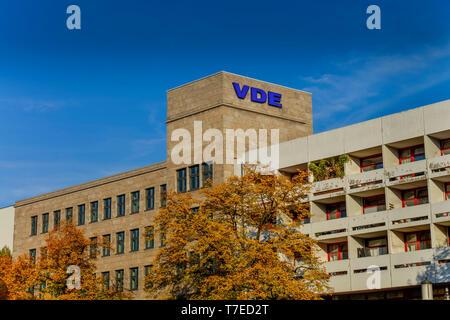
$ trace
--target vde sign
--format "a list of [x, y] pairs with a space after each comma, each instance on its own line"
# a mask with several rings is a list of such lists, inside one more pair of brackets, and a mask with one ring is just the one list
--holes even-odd
[[267, 100], [268, 105], [275, 107], [282, 108], [281, 99], [282, 95], [281, 94], [269, 91], [267, 93], [263, 90], [258, 88], [246, 86], [245, 84], [241, 89], [239, 84], [233, 81], [233, 86], [237, 97], [241, 99], [245, 99], [250, 88], [251, 94], [251, 101], [259, 103], [266, 103]]

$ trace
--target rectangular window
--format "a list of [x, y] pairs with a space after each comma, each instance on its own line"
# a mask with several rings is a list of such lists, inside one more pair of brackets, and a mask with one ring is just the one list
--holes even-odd
[[327, 220], [330, 220], [342, 218], [346, 217], [346, 207], [345, 202], [341, 202], [339, 203], [333, 204], [329, 204], [326, 206], [326, 210]]
[[399, 150], [399, 163], [401, 164], [413, 162], [425, 159], [424, 145], [420, 145], [418, 146], [417, 146], [406, 148]]
[[118, 232], [116, 235], [116, 254], [122, 254], [124, 253], [125, 237], [125, 233], [123, 232]]
[[422, 204], [428, 203], [428, 191], [426, 187], [422, 188], [413, 189], [402, 191], [402, 206], [405, 207], [414, 206]]
[[111, 218], [111, 198], [106, 198], [108, 199], [104, 199], [104, 220], [112, 219]]
[[135, 268], [130, 268], [130, 290], [138, 290], [138, 269], [137, 267]]
[[124, 271], [123, 269], [121, 270], [116, 270], [116, 287], [118, 291], [123, 291], [124, 277]]
[[154, 208], [155, 200], [155, 196], [154, 187], [153, 187], [146, 189], [146, 210], [153, 210]]
[[83, 204], [78, 206], [78, 225], [84, 225], [85, 223], [85, 205]]
[[446, 184], [445, 182], [444, 189], [444, 199], [446, 200], [450, 200], [450, 184], [448, 181]]
[[117, 198], [117, 216], [120, 217], [125, 215], [125, 194], [121, 195], [120, 194]]
[[[153, 266], [154, 265], [146, 265], [144, 268], [144, 272], [146, 278], [150, 273], [150, 271]], [[146, 287], [145, 285], [146, 289], [150, 289], [151, 287], [151, 285], [146, 285]]]
[[446, 140], [441, 140], [441, 154], [442, 156], [450, 154], [450, 139], [444, 139]]
[[102, 279], [104, 284], [104, 288], [105, 290], [109, 290], [110, 288], [110, 272], [102, 272]]
[[191, 191], [198, 190], [200, 187], [200, 169], [199, 165], [194, 165], [189, 168], [190, 172], [190, 189]]
[[91, 259], [95, 259], [97, 255], [97, 237], [91, 237], [90, 240], [89, 255]]
[[167, 190], [166, 184], [160, 186], [160, 205], [161, 207], [165, 207], [166, 205]]
[[91, 202], [91, 223], [97, 222], [98, 220], [98, 201], [93, 201], [95, 202]]
[[370, 197], [363, 198], [363, 214], [377, 212], [386, 210], [385, 197], [384, 193], [383, 195], [378, 195]]
[[365, 247], [363, 248], [358, 248], [358, 257], [371, 257], [376, 256], [383, 255], [388, 253], [387, 245], [387, 241], [386, 237], [379, 237], [381, 238], [366, 239], [365, 242]]
[[71, 224], [73, 217], [73, 209], [71, 206], [70, 208], [66, 208], [66, 222], [70, 222]]
[[203, 163], [202, 166], [202, 186], [205, 187], [209, 186], [213, 181], [213, 163], [211, 162], [207, 162], [209, 163]]
[[57, 210], [55, 211], [54, 212], [54, 229], [56, 229], [60, 226], [61, 214], [61, 210]]
[[160, 247], [165, 247], [166, 243], [166, 235], [163, 231], [160, 236]]
[[140, 212], [139, 211], [139, 206], [140, 196], [140, 192], [138, 191], [134, 191], [136, 192], [132, 192], [131, 197], [131, 212], [132, 214]]
[[154, 227], [152, 226], [148, 226], [145, 230], [145, 249], [150, 249], [154, 248]]
[[383, 162], [381, 153], [376, 155], [360, 159], [360, 164], [361, 172], [365, 172], [383, 168]]
[[328, 261], [332, 261], [343, 260], [348, 259], [348, 253], [347, 242], [342, 242], [340, 243], [328, 244]]
[[30, 249], [29, 252], [30, 258], [33, 264], [36, 262], [36, 249]]
[[49, 213], [45, 213], [46, 214], [43, 214], [42, 231], [42, 233], [47, 233], [49, 229]]
[[422, 231], [420, 232], [416, 232], [406, 233], [405, 236], [405, 252], [423, 250], [431, 248], [431, 242], [430, 231]]
[[139, 249], [139, 229], [135, 229], [131, 230], [131, 251], [138, 251]]
[[103, 257], [110, 256], [110, 251], [111, 239], [111, 235], [109, 234], [105, 235], [103, 235], [103, 247], [102, 251]]
[[31, 219], [31, 236], [37, 235], [38, 221], [38, 216], [32, 216]]
[[186, 168], [181, 169], [177, 170], [177, 191], [180, 192], [186, 192], [187, 187], [186, 186]]

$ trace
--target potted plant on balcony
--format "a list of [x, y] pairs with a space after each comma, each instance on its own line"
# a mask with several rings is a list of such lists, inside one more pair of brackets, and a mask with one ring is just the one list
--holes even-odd
[[323, 159], [316, 161], [310, 163], [309, 168], [313, 174], [314, 182], [331, 179], [332, 178], [343, 178], [345, 174], [344, 171], [344, 167], [345, 163], [351, 159], [348, 155], [340, 155], [342, 156], [327, 158], [329, 159]]

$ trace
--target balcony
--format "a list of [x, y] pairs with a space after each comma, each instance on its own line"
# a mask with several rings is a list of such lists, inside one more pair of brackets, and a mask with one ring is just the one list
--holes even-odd
[[356, 259], [351, 260], [351, 284], [352, 290], [369, 290], [367, 280], [373, 274], [366, 271], [361, 273], [361, 271], [371, 266], [378, 266], [380, 269], [380, 288], [387, 288], [391, 286], [390, 265], [390, 256], [386, 254], [386, 255]]
[[371, 190], [379, 188], [384, 187], [384, 179], [385, 181], [384, 169], [378, 169], [374, 170], [365, 172], [357, 174], [350, 175], [345, 177], [345, 183], [347, 187], [347, 190], [349, 194]]
[[435, 223], [450, 224], [450, 200], [446, 200], [448, 201], [443, 201], [431, 204], [431, 210], [432, 222]]
[[347, 216], [346, 218], [342, 218], [313, 223], [311, 225], [311, 233], [319, 240], [323, 240], [341, 237], [347, 236], [349, 224], [349, 219]]
[[434, 268], [433, 265], [433, 257], [434, 249], [427, 249], [415, 251], [391, 254], [391, 263], [392, 285], [393, 287], [400, 286], [420, 285], [423, 280], [428, 279], [433, 279]]
[[412, 162], [385, 169], [386, 175], [386, 185], [389, 186], [408, 183], [418, 181], [425, 180], [427, 176], [426, 160], [419, 160], [421, 161]]
[[350, 279], [350, 263], [348, 259], [346, 260], [342, 260], [327, 262], [324, 265], [328, 273], [332, 274], [332, 275], [329, 281], [329, 285], [333, 288], [335, 292], [343, 292], [351, 290]]
[[363, 233], [374, 232], [383, 230], [387, 229], [389, 221], [388, 216], [389, 215], [388, 211], [381, 211], [379, 212], [369, 213], [361, 215], [355, 216], [350, 217], [349, 227], [349, 231], [350, 235], [354, 235]]
[[310, 191], [310, 199], [311, 201], [341, 196], [345, 194], [344, 185], [344, 179], [338, 178], [330, 179], [312, 183]]
[[395, 209], [391, 210], [389, 216], [389, 225], [391, 229], [397, 229], [414, 227], [419, 225], [430, 224], [430, 203], [418, 205]]
[[450, 155], [447, 155], [443, 156], [430, 159], [428, 161], [429, 174], [430, 178], [437, 178], [446, 176], [450, 176]]

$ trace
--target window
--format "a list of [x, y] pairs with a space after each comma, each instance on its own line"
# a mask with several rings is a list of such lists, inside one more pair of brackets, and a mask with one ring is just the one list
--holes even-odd
[[328, 261], [330, 261], [343, 260], [348, 259], [348, 253], [347, 242], [340, 242], [342, 243], [328, 244]]
[[146, 226], [145, 237], [145, 249], [150, 249], [154, 248], [154, 227], [152, 226], [148, 226], [147, 228]]
[[[144, 267], [144, 269], [145, 279], [150, 273], [151, 268], [152, 270], [153, 265], [148, 265]], [[145, 287], [146, 289], [150, 289], [152, 286], [150, 284], [146, 284]]]
[[423, 232], [418, 232], [406, 233], [405, 236], [405, 252], [422, 250], [431, 248], [431, 243], [430, 232], [428, 231], [421, 231]]
[[166, 205], [166, 197], [167, 195], [166, 184], [160, 186], [160, 205], [161, 207], [165, 207]]
[[32, 216], [31, 219], [31, 236], [37, 235], [38, 220], [38, 216]]
[[428, 203], [428, 191], [426, 187], [424, 188], [420, 188], [408, 190], [406, 190], [402, 192], [402, 206], [405, 207], [414, 206], [422, 204]]
[[120, 194], [117, 198], [117, 216], [120, 217], [125, 215], [125, 194], [121, 195]]
[[386, 210], [385, 200], [385, 196], [383, 193], [382, 195], [378, 195], [370, 197], [363, 198], [363, 214], [377, 212]]
[[189, 168], [190, 172], [190, 189], [191, 191], [198, 190], [200, 187], [200, 180], [199, 165], [194, 165], [196, 166], [192, 166]]
[[97, 254], [97, 237], [91, 237], [90, 240], [89, 255], [92, 259], [96, 258]]
[[186, 168], [181, 169], [177, 170], [177, 191], [180, 192], [186, 192]]
[[333, 204], [329, 204], [326, 206], [326, 210], [327, 220], [330, 220], [342, 218], [346, 217], [346, 207], [345, 202], [341, 202], [339, 203]]
[[61, 210], [57, 210], [55, 211], [54, 212], [54, 229], [57, 229], [60, 225], [61, 214]]
[[105, 235], [103, 235], [103, 245], [102, 253], [103, 257], [110, 256], [110, 251], [111, 239], [111, 235], [109, 234]]
[[139, 206], [140, 196], [140, 192], [138, 191], [134, 191], [136, 192], [132, 192], [131, 197], [131, 212], [132, 214], [140, 212], [139, 211]]
[[160, 247], [165, 247], [166, 243], [166, 235], [163, 231], [160, 236]]
[[360, 159], [360, 167], [361, 172], [365, 172], [383, 168], [383, 162], [381, 153], [376, 155]]
[[424, 146], [425, 145], [418, 145], [420, 146], [408, 147], [410, 148], [401, 149], [399, 152], [399, 163], [402, 164], [421, 160], [425, 159]]
[[108, 199], [104, 199], [104, 220], [112, 219], [111, 218], [111, 198], [106, 198]]
[[441, 155], [446, 155], [450, 154], [450, 139], [446, 139], [441, 141]]
[[138, 290], [138, 269], [137, 267], [135, 268], [130, 268], [130, 290]]
[[387, 241], [386, 237], [379, 237], [381, 238], [366, 239], [365, 242], [365, 247], [363, 248], [359, 248], [358, 251], [358, 257], [371, 257], [376, 256], [383, 255], [388, 253], [387, 246]]
[[135, 229], [131, 230], [131, 251], [138, 251], [139, 249], [139, 229]]
[[209, 185], [213, 182], [213, 166], [212, 162], [207, 162], [209, 163], [203, 163], [202, 166], [202, 183], [203, 187], [207, 187]]
[[104, 288], [105, 290], [109, 290], [110, 288], [110, 272], [102, 272], [102, 279], [104, 283]]
[[450, 191], [450, 184], [448, 181], [446, 184], [445, 182], [444, 189], [444, 199], [446, 200], [450, 200], [450, 195], [449, 197]]
[[78, 206], [78, 225], [84, 225], [85, 223], [85, 205], [83, 204]]
[[70, 208], [66, 208], [66, 222], [72, 222], [73, 214], [73, 209], [71, 206]]
[[43, 214], [42, 231], [42, 233], [47, 233], [49, 229], [49, 213], [45, 213], [46, 214]]
[[98, 220], [98, 201], [93, 201], [95, 202], [91, 202], [91, 223], [97, 222]]
[[116, 270], [116, 286], [119, 291], [123, 291], [124, 275], [124, 271], [123, 269], [121, 270]]
[[146, 190], [146, 210], [152, 210], [154, 209], [155, 199], [154, 187], [152, 187], [147, 189]]
[[29, 252], [30, 258], [33, 264], [35, 264], [36, 260], [36, 249], [30, 249]]
[[116, 254], [123, 254], [124, 252], [125, 236], [124, 232], [118, 232], [116, 235]]

